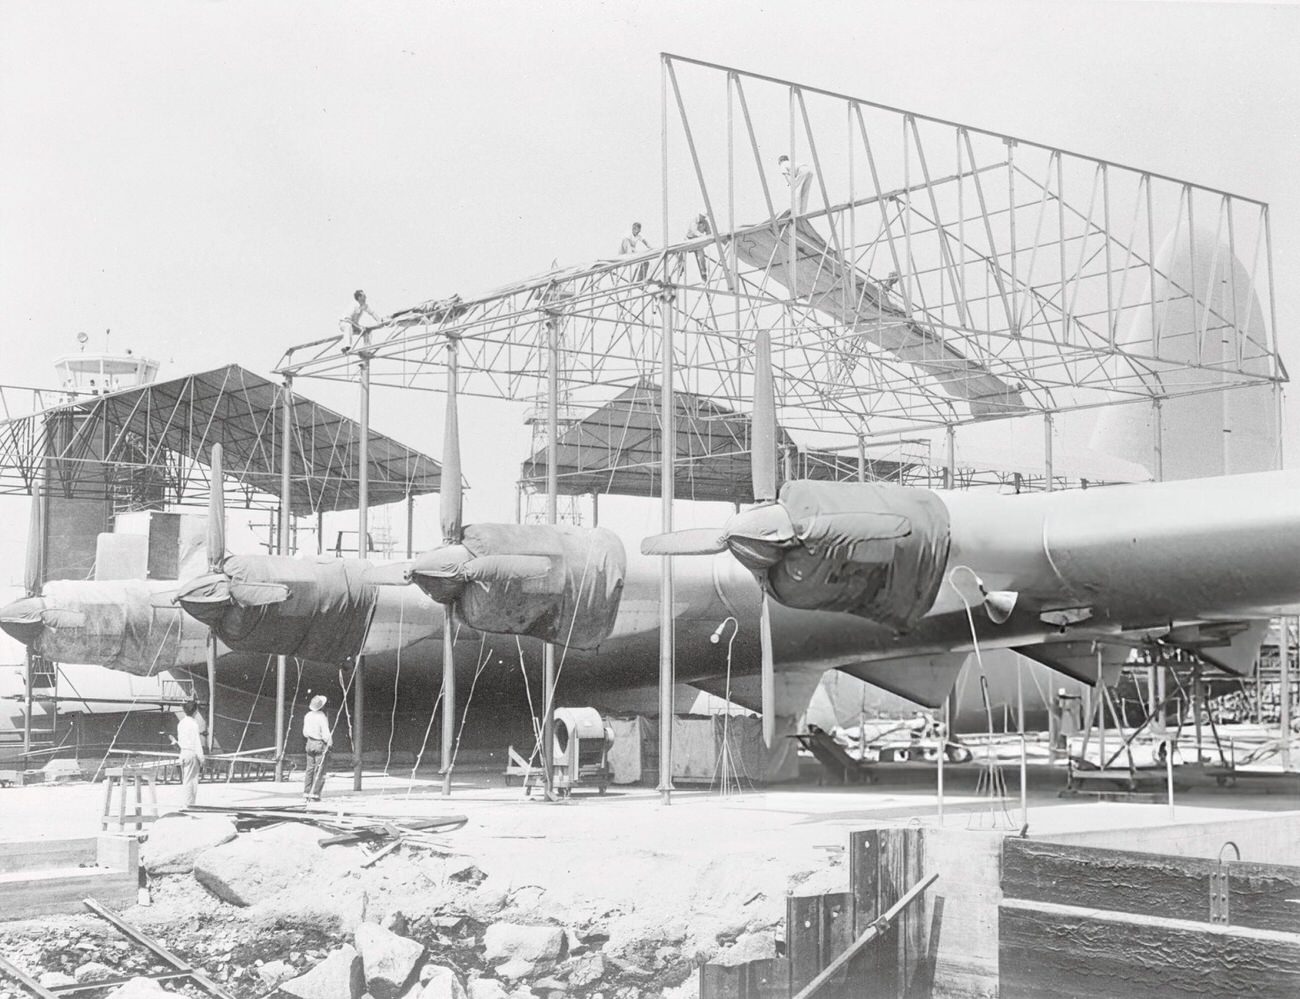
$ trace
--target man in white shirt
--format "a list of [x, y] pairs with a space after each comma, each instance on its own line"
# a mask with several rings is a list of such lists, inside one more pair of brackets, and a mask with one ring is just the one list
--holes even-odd
[[[631, 234], [623, 238], [620, 244], [620, 256], [634, 256], [652, 250], [652, 248], [641, 234], [642, 227], [640, 222], [633, 222], [631, 228]], [[648, 262], [644, 262], [636, 268], [634, 280], [639, 281], [644, 280], [647, 272]]]
[[332, 736], [328, 719], [323, 710], [327, 702], [326, 696], [318, 694], [311, 699], [308, 712], [303, 720], [303, 732], [306, 748], [306, 763], [304, 779], [304, 795], [307, 801], [320, 801], [328, 754], [332, 744]]
[[178, 722], [176, 739], [178, 747], [185, 808], [195, 804], [200, 773], [204, 757], [204, 753], [200, 731], [196, 717], [197, 705], [194, 700], [187, 700], [183, 706], [184, 715]]
[[806, 214], [813, 175], [811, 168], [805, 164], [792, 165], [789, 156], [783, 155], [778, 158], [778, 165], [790, 186], [793, 192], [793, 207], [795, 216]]
[[359, 289], [354, 292], [354, 298], [356, 306], [346, 321], [348, 325], [348, 337], [342, 349], [344, 353], [349, 352], [363, 337], [365, 330], [361, 322], [362, 316], [367, 316], [376, 324], [381, 322], [368, 305], [364, 290]]

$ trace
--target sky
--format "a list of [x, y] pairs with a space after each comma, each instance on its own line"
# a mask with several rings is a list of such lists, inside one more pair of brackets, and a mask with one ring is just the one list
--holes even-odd
[[[8, 2], [0, 5], [0, 291], [5, 318], [0, 384], [53, 385], [52, 361], [86, 331], [92, 349], [127, 348], [162, 361], [162, 379], [236, 362], [266, 375], [285, 347], [335, 333], [358, 287], [380, 313], [455, 292], [467, 296], [561, 264], [613, 254], [630, 218], [643, 219], [652, 245], [660, 245], [659, 52], [668, 51], [777, 76], [1134, 165], [1269, 202], [1272, 206], [1278, 320], [1284, 361], [1299, 371], [1300, 263], [1300, 63], [1300, 9], [1293, 5], [1099, 2], [628, 2], [498, 3]], [[469, 519], [512, 519], [518, 463], [530, 448], [520, 405], [466, 400], [461, 417]], [[437, 457], [441, 452], [441, 397], [376, 393], [371, 425]], [[346, 387], [301, 381], [296, 388], [352, 415], [356, 395]], [[21, 576], [21, 533], [0, 529], [0, 578]], [[416, 547], [437, 540], [435, 499], [419, 508]], [[1287, 410], [1286, 464], [1298, 464], [1300, 416]], [[632, 529], [654, 530], [658, 513], [646, 504], [623, 511]]]

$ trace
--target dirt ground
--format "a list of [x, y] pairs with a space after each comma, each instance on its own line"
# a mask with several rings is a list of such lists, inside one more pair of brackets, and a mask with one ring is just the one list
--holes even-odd
[[[257, 971], [263, 963], [282, 959], [301, 973], [349, 936], [360, 919], [389, 922], [402, 912], [412, 935], [461, 975], [493, 974], [482, 956], [483, 928], [494, 920], [562, 926], [575, 955], [605, 955], [604, 976], [564, 994], [619, 999], [651, 995], [694, 996], [697, 966], [736, 945], [767, 947], [780, 935], [787, 893], [844, 890], [849, 878], [843, 852], [851, 830], [875, 825], [938, 822], [934, 786], [827, 788], [804, 785], [723, 795], [705, 790], [677, 790], [668, 805], [650, 788], [611, 789], [607, 794], [579, 793], [553, 804], [504, 786], [498, 772], [468, 768], [458, 775], [451, 797], [442, 797], [436, 775], [366, 774], [364, 792], [352, 792], [350, 773], [331, 775], [320, 810], [420, 816], [464, 815], [468, 824], [444, 837], [454, 852], [450, 857], [402, 848], [365, 870], [343, 854], [310, 879], [246, 909], [221, 903], [187, 874], [152, 879], [150, 904], [127, 909], [123, 915], [222, 982], [240, 999], [267, 996], [274, 991]], [[71, 916], [0, 925], [0, 954], [31, 973], [75, 970], [90, 960], [122, 972], [150, 969], [141, 951], [93, 916]], [[102, 785], [73, 784], [0, 790], [0, 840], [70, 837], [98, 832]], [[1166, 805], [1064, 801], [1030, 785], [1029, 822], [1034, 833], [1161, 824], [1169, 819]], [[1295, 807], [1291, 796], [1237, 794], [1194, 795], [1178, 804], [1179, 820], [1237, 817]], [[945, 796], [945, 826], [986, 829], [1019, 825], [1018, 800], [995, 806], [960, 784]], [[273, 806], [301, 801], [298, 784], [203, 783], [199, 803]], [[162, 809], [179, 804], [179, 787], [159, 788]], [[22, 994], [15, 984], [0, 977], [0, 996]]]

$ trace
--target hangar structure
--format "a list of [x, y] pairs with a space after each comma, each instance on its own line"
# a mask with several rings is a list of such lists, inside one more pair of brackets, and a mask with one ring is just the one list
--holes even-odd
[[[287, 553], [297, 548], [297, 523], [314, 516], [315, 551], [324, 550], [323, 514], [406, 501], [409, 520], [413, 498], [441, 489], [441, 466], [436, 460], [262, 376], [236, 365], [160, 381], [151, 380], [157, 364], [116, 355], [79, 353], [58, 360], [62, 386], [54, 391], [0, 386], [5, 414], [20, 412], [0, 421], [0, 495], [33, 495], [33, 513], [24, 588], [33, 596], [47, 581], [73, 579], [178, 579], [185, 560], [185, 531], [174, 514], [187, 508], [202, 510], [212, 487], [212, 454], [216, 444], [224, 449], [223, 476], [245, 509], [264, 510], [268, 516], [267, 551]], [[23, 753], [33, 750], [32, 718], [37, 702], [58, 703], [55, 666], [28, 653]], [[144, 519], [149, 540], [143, 561], [124, 562], [100, 541], [126, 515]], [[277, 747], [283, 747], [283, 662], [280, 669]], [[103, 368], [111, 363], [131, 367], [109, 382]]]
[[[753, 408], [756, 332], [768, 331], [785, 474], [834, 478], [936, 476], [943, 485], [960, 485], [955, 439], [995, 420], [1039, 423], [1043, 444], [1038, 489], [1063, 486], [1053, 452], [1053, 425], [1065, 415], [1092, 409], [1144, 436], [1129, 456], [1154, 479], [1279, 466], [1280, 387], [1287, 377], [1278, 353], [1269, 206], [1254, 199], [1018, 137], [883, 105], [875, 101], [667, 53], [661, 55], [662, 232], [691, 232], [657, 250], [559, 268], [480, 296], [447, 295], [408, 307], [372, 325], [288, 349], [275, 367], [282, 376], [358, 383], [363, 412], [375, 387], [534, 401], [539, 448], [521, 470], [524, 492], [546, 498], [546, 520], [555, 523], [561, 495], [604, 492], [661, 497], [663, 531], [672, 530], [675, 498], [748, 500], [751, 448], [742, 416]], [[1198, 441], [1193, 454], [1172, 454], [1164, 431], [1210, 409], [1215, 437]], [[661, 635], [672, 635], [672, 560], [664, 559]], [[672, 690], [672, 647], [661, 652], [660, 690]], [[880, 445], [890, 457], [876, 470], [868, 457]], [[903, 443], [919, 441], [923, 450], [909, 460]]]

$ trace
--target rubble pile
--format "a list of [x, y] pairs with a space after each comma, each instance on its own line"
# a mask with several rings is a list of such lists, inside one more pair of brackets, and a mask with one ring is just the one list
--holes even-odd
[[[732, 952], [751, 958], [774, 955], [785, 906], [785, 889], [802, 880], [804, 890], [821, 878], [836, 888], [844, 871], [822, 869], [810, 883], [787, 862], [768, 890], [754, 890], [755, 874], [776, 866], [775, 857], [738, 850], [707, 854], [690, 870], [675, 870], [662, 851], [629, 842], [618, 843], [617, 860], [577, 843], [541, 865], [535, 852], [520, 850], [514, 833], [473, 838], [473, 858], [368, 836], [328, 836], [328, 830], [307, 822], [251, 823], [245, 832], [225, 816], [168, 816], [156, 824], [142, 852], [153, 901], [122, 914], [238, 999], [629, 999], [665, 995], [686, 999], [696, 995], [698, 965]], [[31, 975], [57, 974], [68, 978], [150, 976], [166, 971], [150, 955], [88, 916], [0, 926], [0, 951]], [[157, 983], [143, 977], [116, 991], [84, 994], [90, 999], [126, 999], [157, 994]], [[162, 988], [200, 998], [204, 991], [190, 983], [168, 981]], [[23, 995], [17, 984], [0, 977], [0, 997]]]

